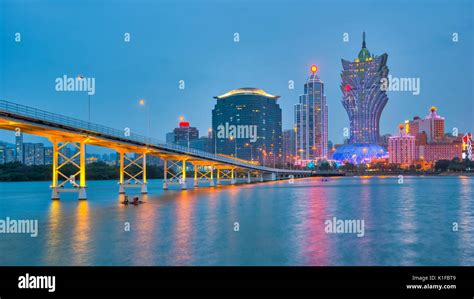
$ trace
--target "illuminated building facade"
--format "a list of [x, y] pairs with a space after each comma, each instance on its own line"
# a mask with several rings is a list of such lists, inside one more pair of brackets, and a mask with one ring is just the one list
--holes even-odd
[[388, 55], [384, 54], [377, 56], [371, 55], [366, 46], [364, 31], [362, 47], [357, 58], [353, 62], [342, 59], [343, 70], [341, 74], [342, 81], [341, 88], [343, 95], [342, 103], [348, 114], [350, 123], [350, 133], [349, 144], [379, 144], [379, 124], [382, 111], [388, 101], [385, 88], [383, 88], [381, 80], [387, 78], [389, 70], [386, 64]]
[[431, 143], [424, 145], [418, 146], [418, 154], [420, 159], [425, 161], [432, 162], [440, 160], [451, 160], [455, 158], [462, 159], [462, 143], [458, 142], [451, 143]]
[[[445, 129], [444, 131], [445, 122], [444, 118], [438, 115], [436, 107], [432, 106], [429, 113], [424, 120], [417, 116], [412, 119], [408, 124], [409, 129], [408, 130], [409, 134], [416, 137], [416, 141], [417, 145], [423, 145], [421, 138], [426, 137], [426, 143], [440, 142], [444, 142], [444, 137]], [[422, 136], [423, 132], [427, 135]]]
[[311, 68], [311, 73], [304, 85], [304, 94], [300, 95], [299, 103], [295, 105], [296, 150], [299, 159], [306, 161], [312, 160], [327, 159], [328, 155], [328, 110], [324, 88], [324, 84], [316, 74], [317, 68], [314, 64]]
[[462, 158], [465, 159], [470, 160], [474, 160], [472, 153], [472, 135], [471, 133], [467, 133], [463, 136], [462, 141], [462, 145], [463, 143], [462, 150], [463, 150], [462, 154]]
[[283, 133], [283, 144], [282, 142], [283, 147], [282, 151], [284, 164], [285, 163], [293, 163], [295, 162], [296, 154], [296, 136], [295, 129], [291, 129], [287, 130], [284, 130]]
[[218, 100], [212, 112], [212, 130], [215, 140], [217, 154], [222, 154], [230, 156], [235, 156], [241, 159], [258, 161], [267, 165], [277, 164], [281, 161], [282, 155], [282, 112], [277, 100], [279, 96], [272, 95], [261, 89], [255, 88], [239, 88], [228, 92], [222, 95], [213, 97]]
[[185, 121], [180, 121], [179, 123], [179, 127], [178, 127], [173, 130], [173, 134], [169, 134], [169, 136], [167, 136], [167, 139], [172, 137], [173, 136], [173, 143], [183, 146], [188, 146], [188, 144], [191, 148], [191, 143], [195, 140], [199, 139], [199, 130], [195, 127], [191, 127], [189, 122]]
[[341, 74], [342, 82], [340, 87], [343, 94], [342, 103], [348, 115], [350, 124], [350, 136], [347, 144], [341, 146], [336, 149], [332, 156], [333, 159], [339, 162], [364, 163], [370, 163], [371, 160], [385, 158], [389, 155], [385, 147], [381, 146], [382, 142], [380, 136], [379, 124], [382, 112], [388, 100], [385, 89], [382, 84], [383, 79], [387, 80], [389, 70], [386, 64], [389, 55], [385, 54], [378, 56], [371, 55], [366, 46], [365, 37], [365, 33], [363, 33], [363, 40], [362, 47], [357, 58], [353, 62], [342, 59], [342, 63], [343, 69]]
[[415, 137], [407, 134], [404, 131], [404, 126], [401, 124], [399, 136], [395, 136], [389, 137], [388, 144], [389, 159], [389, 163], [399, 164], [406, 165], [412, 165], [416, 157], [415, 154]]

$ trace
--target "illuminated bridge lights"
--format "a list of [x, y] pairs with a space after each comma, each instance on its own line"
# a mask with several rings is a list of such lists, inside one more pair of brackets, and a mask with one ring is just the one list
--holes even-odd
[[[130, 187], [141, 188], [142, 193], [147, 193], [147, 184], [146, 161], [148, 155], [156, 156], [164, 161], [164, 174], [163, 189], [168, 189], [169, 184], [179, 184], [182, 189], [186, 189], [186, 163], [192, 164], [197, 172], [197, 168], [207, 167], [208, 171], [199, 171], [201, 178], [214, 183], [214, 171], [216, 171], [218, 182], [230, 178], [232, 183], [235, 183], [235, 173], [238, 171], [247, 173], [248, 178], [253, 174], [260, 177], [260, 182], [264, 178], [271, 180], [286, 178], [291, 175], [297, 178], [311, 176], [313, 172], [305, 170], [296, 170], [280, 169], [262, 166], [242, 160], [221, 156], [198, 150], [164, 142], [135, 134], [125, 135], [123, 131], [33, 108], [9, 102], [0, 100], [0, 129], [15, 131], [19, 129], [26, 134], [31, 134], [48, 138], [53, 144], [52, 198], [59, 199], [61, 192], [77, 192], [80, 199], [86, 199], [86, 161], [85, 144], [113, 149], [120, 153], [120, 166], [119, 193], [124, 193], [126, 188]], [[70, 158], [60, 151], [66, 144], [71, 144], [78, 150]], [[78, 170], [70, 176], [61, 171], [65, 164], [71, 164]], [[128, 158], [124, 153], [135, 153], [139, 155], [133, 159]], [[139, 170], [132, 173], [132, 165]]]

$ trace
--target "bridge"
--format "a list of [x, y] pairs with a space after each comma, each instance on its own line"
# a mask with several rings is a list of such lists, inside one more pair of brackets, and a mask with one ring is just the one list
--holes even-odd
[[[52, 199], [59, 199], [61, 193], [70, 192], [78, 192], [78, 199], [87, 199], [86, 188], [86, 145], [91, 145], [103, 147], [115, 150], [119, 155], [120, 170], [119, 181], [119, 193], [124, 194], [127, 188], [140, 188], [143, 194], [147, 194], [147, 171], [146, 164], [147, 156], [157, 156], [164, 161], [164, 170], [163, 189], [167, 190], [170, 185], [177, 185], [182, 189], [187, 189], [187, 166], [191, 165], [194, 172], [194, 188], [205, 183], [211, 186], [219, 185], [224, 181], [236, 184], [238, 175], [246, 177], [246, 183], [272, 181], [282, 179], [308, 177], [315, 173], [308, 170], [295, 170], [264, 167], [251, 162], [220, 155], [213, 154], [195, 149], [160, 141], [152, 138], [131, 133], [127, 130], [119, 130], [42, 110], [6, 101], [0, 100], [0, 129], [36, 135], [48, 138], [53, 146], [52, 185]], [[63, 170], [64, 165], [72, 165], [76, 172], [68, 177]], [[78, 151], [68, 156], [64, 148], [73, 145]], [[128, 153], [136, 153], [135, 158], [127, 157]]]

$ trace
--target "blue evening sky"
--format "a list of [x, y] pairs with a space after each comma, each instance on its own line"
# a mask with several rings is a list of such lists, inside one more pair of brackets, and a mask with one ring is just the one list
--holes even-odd
[[[446, 118], [446, 131], [456, 126], [460, 132], [474, 131], [473, 42], [473, 0], [430, 1], [426, 0], [408, 1], [297, 1], [293, 0], [271, 1], [262, 0], [244, 1], [100, 1], [47, 1], [0, 0], [0, 99], [35, 107], [87, 120], [87, 94], [83, 92], [55, 92], [55, 79], [66, 75], [73, 78], [79, 74], [96, 79], [96, 93], [92, 97], [92, 121], [116, 128], [130, 127], [134, 132], [147, 134], [146, 112], [137, 102], [144, 97], [151, 109], [152, 137], [165, 140], [165, 133], [174, 129], [181, 114], [204, 135], [211, 124], [211, 111], [215, 103], [213, 97], [239, 87], [257, 87], [281, 96], [279, 100], [283, 113], [283, 129], [291, 128], [293, 123], [293, 107], [302, 91], [311, 64], [318, 65], [320, 78], [325, 82], [329, 114], [329, 139], [339, 144], [343, 139], [343, 128], [349, 126], [347, 115], [341, 103], [340, 79], [341, 59], [353, 60], [360, 50], [362, 31], [366, 31], [367, 48], [375, 55], [387, 53], [390, 74], [395, 77], [420, 77], [422, 94], [415, 96], [408, 92], [388, 92], [389, 100], [381, 118], [381, 133], [394, 133], [398, 124], [417, 115], [424, 117], [432, 105], [438, 106], [438, 113]], [[0, 131], [0, 140], [14, 142], [13, 132]], [[288, 89], [288, 80], [295, 80], [295, 90]], [[124, 42], [125, 32], [131, 33], [131, 42]], [[233, 39], [236, 32], [240, 33], [240, 43], [235, 43]], [[179, 90], [179, 80], [185, 80], [185, 90]], [[349, 33], [350, 42], [343, 42], [343, 33]], [[16, 32], [21, 33], [21, 42], [15, 43]], [[454, 32], [458, 33], [459, 41], [455, 43], [452, 38]], [[26, 140], [37, 141], [41, 139], [31, 137]]]

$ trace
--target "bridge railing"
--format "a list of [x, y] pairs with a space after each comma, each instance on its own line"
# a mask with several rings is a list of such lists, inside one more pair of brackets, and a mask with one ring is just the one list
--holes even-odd
[[232, 165], [269, 172], [303, 172], [281, 169], [271, 168], [243, 162], [238, 160], [213, 154], [203, 151], [175, 144], [164, 142], [156, 139], [133, 133], [126, 135], [124, 131], [70, 117], [27, 106], [6, 101], [0, 99], [0, 110], [29, 118], [36, 119], [45, 122], [53, 123], [62, 126], [67, 126], [72, 128], [79, 129], [92, 133], [115, 137], [116, 138], [143, 144], [147, 146], [154, 146], [159, 148], [166, 149], [180, 153], [193, 155], [199, 158], [206, 158], [218, 162], [226, 163]]

